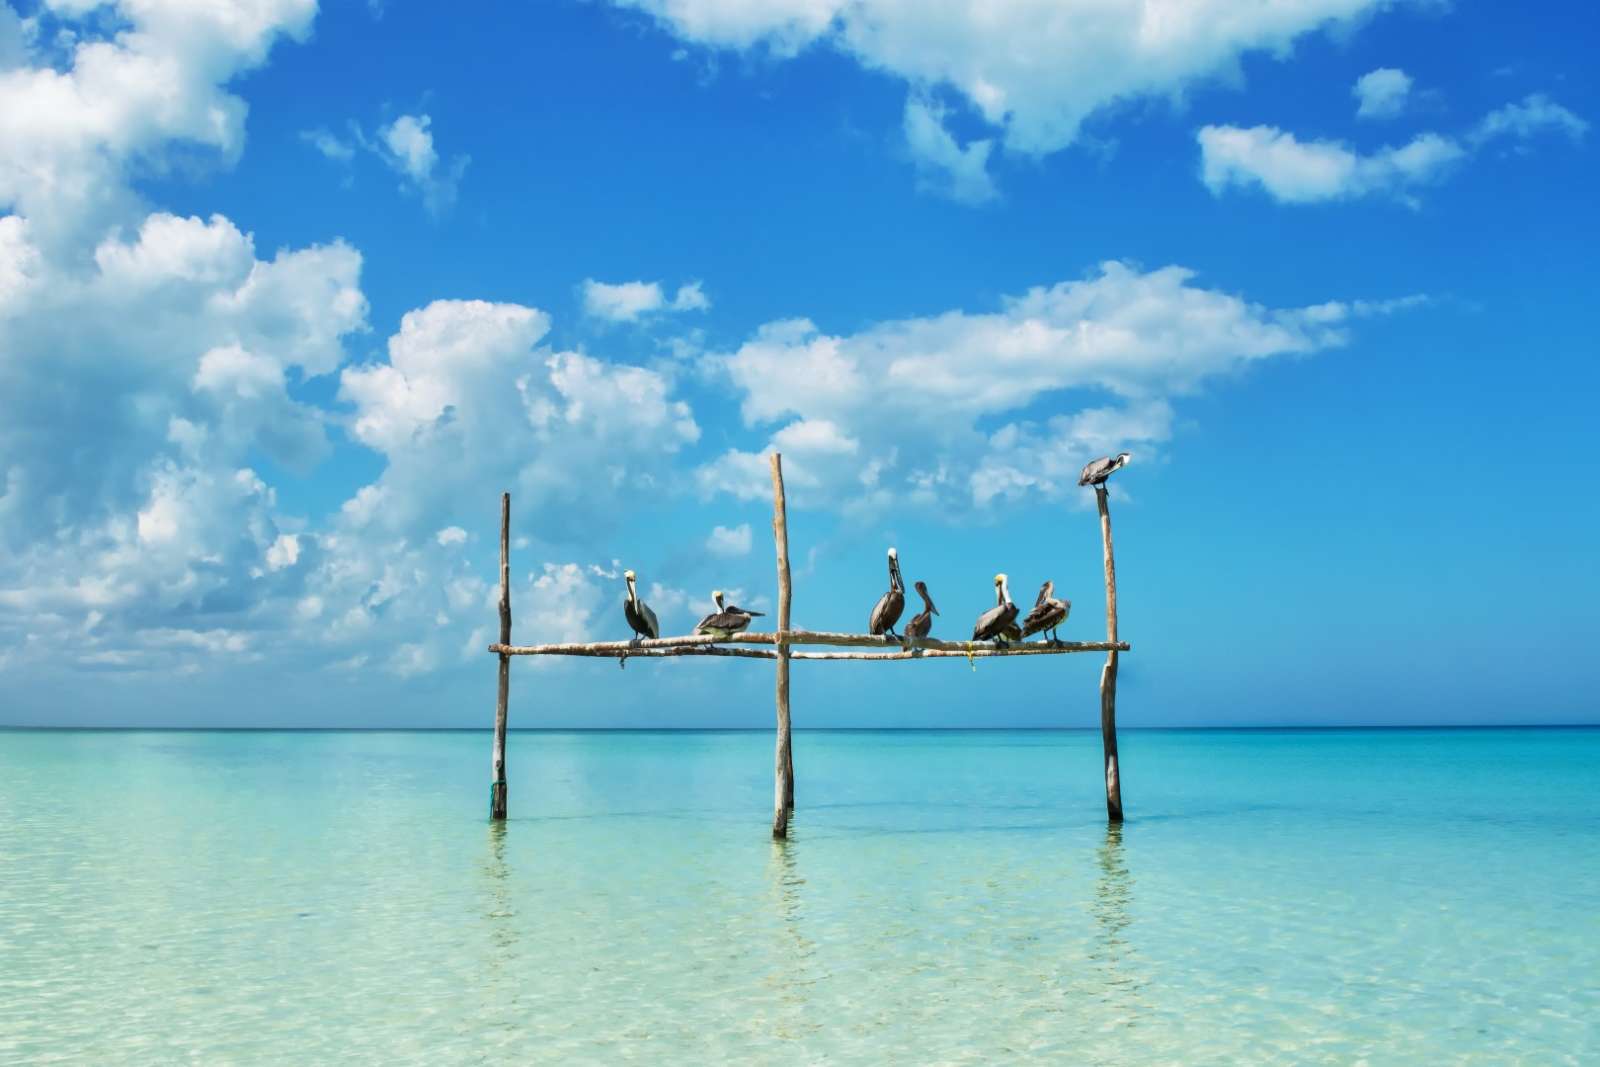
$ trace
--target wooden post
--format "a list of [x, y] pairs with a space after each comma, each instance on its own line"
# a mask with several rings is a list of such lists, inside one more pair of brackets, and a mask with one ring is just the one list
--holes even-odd
[[[507, 818], [507, 786], [505, 770], [505, 756], [508, 710], [510, 656], [502, 652], [499, 656], [497, 697], [492, 758], [491, 820], [503, 820]], [[501, 505], [500, 552], [500, 594], [499, 598], [500, 640], [501, 645], [510, 645], [511, 629], [509, 550], [509, 538], [510, 500], [509, 493], [503, 493]]]
[[785, 497], [780, 454], [773, 453], [770, 460], [774, 497], [773, 527], [776, 546], [778, 582], [776, 693], [777, 736], [775, 758], [775, 807], [772, 830], [773, 837], [779, 839], [787, 837], [789, 814], [793, 804], [793, 773], [789, 699], [790, 679], [790, 650], [787, 640], [790, 623], [791, 593]]
[[[1101, 721], [1108, 820], [1113, 823], [1121, 823], [1123, 814], [1115, 716], [1115, 702], [1118, 665], [1118, 652], [1113, 648], [1108, 653], [1101, 680]], [[1108, 642], [1114, 645], [1117, 641], [1117, 617], [1115, 571], [1111, 528], [1108, 506], [1108, 491], [1105, 484], [1095, 486], [1103, 542]]]

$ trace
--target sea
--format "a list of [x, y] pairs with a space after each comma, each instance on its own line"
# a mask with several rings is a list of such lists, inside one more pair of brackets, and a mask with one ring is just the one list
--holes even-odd
[[1126, 822], [1107, 826], [1097, 731], [796, 731], [796, 809], [789, 839], [771, 840], [773, 738], [770, 732], [512, 732], [508, 746], [510, 820], [490, 822], [488, 732], [0, 730], [0, 1064], [95, 1064], [1600, 1064], [1600, 728], [1337, 730], [1123, 730], [1121, 745]]

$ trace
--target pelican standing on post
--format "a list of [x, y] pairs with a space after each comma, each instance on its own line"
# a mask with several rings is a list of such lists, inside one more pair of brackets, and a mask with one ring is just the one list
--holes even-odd
[[897, 637], [892, 629], [902, 615], [905, 603], [904, 584], [899, 571], [896, 548], [890, 547], [887, 552], [890, 587], [877, 602], [869, 616], [869, 634], [876, 636]]
[[653, 610], [638, 597], [636, 589], [636, 576], [634, 571], [630, 569], [624, 575], [628, 595], [624, 603], [625, 618], [635, 634], [630, 643], [636, 647], [643, 638], [657, 639], [660, 635], [657, 617]]
[[1013, 635], [1018, 606], [1010, 600], [1007, 575], [1000, 573], [994, 579], [997, 601], [996, 606], [983, 613], [976, 621], [972, 637], [972, 641], [985, 640], [1009, 641], [1016, 639]]
[[925, 583], [920, 580], [914, 583], [914, 587], [924, 603], [924, 609], [905, 624], [902, 641], [907, 648], [927, 637], [931, 630], [931, 617], [939, 614], [931, 599]]
[[1082, 469], [1078, 485], [1100, 487], [1104, 485], [1108, 477], [1125, 466], [1131, 458], [1131, 453], [1123, 452], [1113, 457], [1102, 457], [1091, 461]]
[[1043, 583], [1036, 604], [1023, 621], [1021, 636], [1025, 638], [1035, 633], [1044, 632], [1051, 644], [1060, 644], [1055, 628], [1067, 619], [1072, 603], [1053, 597], [1053, 581], [1048, 580]]

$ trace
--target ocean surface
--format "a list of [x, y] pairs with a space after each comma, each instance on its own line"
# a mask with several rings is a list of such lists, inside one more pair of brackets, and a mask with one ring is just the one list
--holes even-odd
[[786, 844], [770, 841], [772, 735], [740, 732], [514, 732], [509, 743], [511, 821], [488, 822], [488, 733], [0, 731], [0, 1063], [380, 1063], [1117, 1064], [1600, 1064], [1600, 729], [1123, 732], [1126, 824], [1107, 832], [1096, 732], [797, 732], [796, 824]]

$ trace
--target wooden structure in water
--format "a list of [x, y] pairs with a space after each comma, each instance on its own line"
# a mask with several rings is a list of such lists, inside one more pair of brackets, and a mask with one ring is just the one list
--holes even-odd
[[[500, 540], [499, 641], [487, 649], [498, 656], [498, 686], [492, 758], [491, 819], [507, 818], [507, 790], [505, 767], [510, 661], [513, 656], [578, 656], [622, 659], [688, 656], [712, 656], [772, 660], [776, 665], [776, 732], [773, 837], [786, 838], [794, 803], [794, 771], [791, 741], [790, 664], [792, 660], [887, 662], [959, 657], [980, 658], [1106, 652], [1100, 683], [1101, 725], [1108, 820], [1117, 824], [1123, 817], [1115, 716], [1118, 655], [1131, 647], [1118, 639], [1115, 573], [1106, 485], [1095, 486], [1103, 545], [1106, 595], [1107, 640], [1094, 642], [1029, 642], [1005, 644], [924, 638], [908, 650], [897, 639], [880, 636], [791, 629], [791, 587], [785, 495], [780, 454], [770, 456], [774, 501], [773, 527], [777, 557], [778, 595], [775, 633], [739, 632], [726, 639], [694, 634], [656, 639], [518, 646], [511, 644], [509, 494], [502, 494]], [[793, 651], [797, 648], [848, 649], [844, 651]]]

